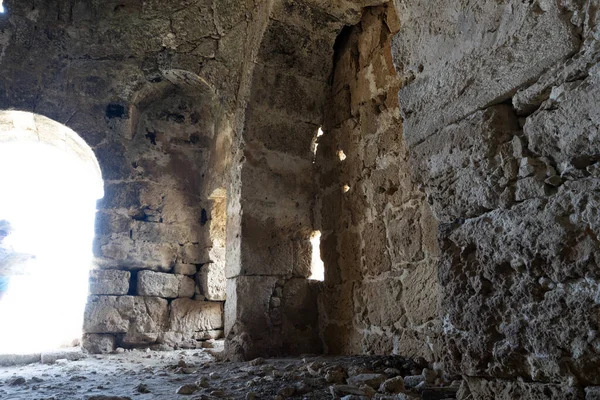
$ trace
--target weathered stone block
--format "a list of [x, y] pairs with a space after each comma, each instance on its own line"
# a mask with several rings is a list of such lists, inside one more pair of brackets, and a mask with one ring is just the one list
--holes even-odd
[[138, 295], [145, 296], [154, 296], [166, 298], [193, 297], [195, 290], [195, 284], [194, 280], [186, 276], [149, 271], [145, 270], [138, 273], [137, 290]]
[[365, 224], [362, 237], [364, 242], [364, 248], [363, 275], [367, 276], [372, 275], [377, 276], [391, 269], [390, 253], [388, 249], [388, 244], [386, 228], [384, 222], [380, 219], [378, 219], [373, 222]]
[[223, 304], [218, 302], [206, 302], [196, 301], [189, 299], [177, 299], [172, 302], [170, 308], [169, 331], [190, 335], [196, 335], [200, 332], [204, 332], [216, 330], [223, 328]]
[[127, 271], [111, 270], [92, 270], [90, 273], [89, 283], [90, 281], [90, 294], [95, 295], [126, 295], [129, 290], [129, 282], [131, 273]]
[[161, 298], [125, 296], [91, 296], [86, 306], [83, 329], [84, 333], [125, 333], [124, 343], [133, 345], [154, 342], [159, 332], [164, 330], [168, 315], [168, 302]]
[[94, 354], [105, 354], [112, 353], [115, 348], [115, 336], [110, 334], [84, 334], [82, 338], [82, 345], [83, 349], [89, 353]]
[[410, 321], [416, 326], [422, 325], [428, 321], [437, 319], [440, 315], [439, 308], [439, 297], [440, 289], [437, 274], [438, 264], [436, 260], [427, 262], [421, 263], [414, 267], [406, 270], [401, 279], [403, 288], [402, 299], [405, 312]]
[[226, 297], [226, 287], [225, 268], [224, 264], [216, 263], [210, 263], [202, 266], [197, 275], [198, 283], [202, 293], [208, 300], [217, 301], [224, 301]]
[[321, 282], [310, 281], [303, 278], [296, 278], [288, 281], [283, 288], [283, 310], [282, 317], [283, 339], [283, 344], [285, 351], [291, 354], [313, 353], [318, 355], [322, 350], [322, 344], [318, 334], [318, 296], [322, 286]]
[[156, 297], [136, 297], [134, 299], [134, 308], [126, 314], [130, 321], [129, 329], [123, 339], [123, 343], [129, 345], [138, 345], [151, 343], [155, 343], [158, 339], [160, 334], [166, 330], [169, 316], [168, 304], [167, 300]]
[[[269, 314], [271, 298], [276, 290], [278, 278], [269, 276], [238, 276], [227, 281], [227, 300], [225, 304], [225, 322], [229, 325], [225, 325], [225, 335], [231, 344], [227, 352], [232, 351], [238, 358], [250, 359], [267, 354], [280, 346], [281, 338], [276, 336], [273, 330], [273, 325]], [[250, 297], [254, 301], [247, 301]]]
[[547, 156], [562, 171], [571, 165], [581, 170], [597, 161], [598, 153], [597, 149], [600, 144], [600, 112], [595, 102], [600, 95], [600, 66], [597, 66], [590, 71], [590, 76], [586, 79], [565, 84], [553, 89], [549, 99], [544, 103], [540, 109], [528, 118], [524, 128], [528, 141], [530, 150], [541, 156]]
[[502, 372], [505, 376], [527, 376], [536, 381], [554, 381], [562, 379], [576, 369], [578, 382], [593, 384], [600, 383], [596, 375], [589, 373], [600, 361], [597, 351], [600, 342], [590, 339], [590, 334], [600, 322], [598, 315], [587, 311], [596, 304], [600, 275], [597, 268], [598, 246], [594, 237], [600, 233], [596, 212], [600, 204], [600, 186], [596, 179], [588, 179], [563, 184], [555, 195], [547, 199], [532, 199], [506, 210], [497, 210], [475, 219], [468, 220], [462, 225], [444, 233], [442, 247], [444, 252], [440, 269], [440, 284], [442, 288], [442, 313], [447, 316], [444, 324], [451, 328], [445, 336], [445, 344], [449, 350], [446, 354], [446, 364], [451, 370], [477, 376]]
[[173, 273], [181, 275], [194, 275], [197, 273], [198, 267], [194, 264], [187, 264], [177, 263], [174, 268]]
[[327, 84], [323, 81], [318, 81], [292, 74], [286, 74], [275, 68], [262, 65], [257, 65], [254, 70], [254, 78], [251, 102], [262, 109], [268, 109], [292, 119], [320, 125], [322, 117], [321, 112], [323, 106], [324, 94]]
[[158, 271], [168, 271], [172, 269], [178, 257], [180, 251], [180, 246], [171, 244], [159, 243], [150, 243], [135, 241], [131, 240], [128, 235], [116, 235], [108, 239], [98, 238], [94, 244], [95, 255], [99, 257], [102, 264], [111, 267], [116, 267], [134, 270], [141, 269], [150, 269]]
[[416, 146], [411, 153], [412, 173], [415, 180], [423, 185], [426, 193], [431, 201], [434, 213], [440, 222], [450, 222], [458, 218], [469, 218], [499, 207], [501, 195], [510, 183], [510, 179], [516, 178], [515, 169], [517, 161], [513, 157], [510, 141], [519, 130], [516, 116], [508, 106], [495, 106], [474, 114], [468, 118], [446, 128]]
[[400, 278], [388, 275], [382, 275], [376, 280], [363, 281], [354, 291], [354, 312], [360, 316], [359, 321], [363, 326], [368, 327], [376, 326], [385, 327], [392, 327], [404, 314], [404, 310], [401, 303], [402, 285]]
[[155, 243], [161, 243], [166, 242], [182, 244], [191, 243], [198, 243], [206, 246], [210, 245], [208, 229], [198, 224], [171, 224], [151, 222], [133, 221], [131, 228], [131, 239]]
[[85, 311], [83, 331], [86, 333], [126, 333], [129, 327], [129, 320], [127, 317], [128, 310], [132, 310], [134, 305], [134, 297], [130, 296], [114, 297], [116, 296], [89, 296]]
[[543, 11], [537, 11], [537, 5], [517, 1], [499, 2], [491, 0], [480, 1], [474, 9], [461, 0], [452, 0], [440, 8], [435, 8], [426, 0], [420, 0], [410, 4], [399, 14], [402, 28], [394, 38], [392, 44], [393, 60], [399, 73], [407, 84], [400, 92], [399, 97], [403, 109], [405, 138], [411, 147], [422, 141], [435, 132], [461, 119], [477, 110], [510, 98], [516, 90], [528, 83], [534, 81], [549, 68], [577, 51], [580, 43], [576, 32], [561, 6], [556, 3], [544, 3]]

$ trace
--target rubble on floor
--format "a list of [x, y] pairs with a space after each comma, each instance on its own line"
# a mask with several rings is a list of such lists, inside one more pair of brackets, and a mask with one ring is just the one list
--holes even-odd
[[24, 366], [0, 367], [0, 398], [8, 400], [65, 400], [188, 399], [192, 400], [229, 399], [333, 399], [356, 400], [376, 398], [405, 400], [418, 399], [438, 400], [455, 398], [460, 382], [441, 377], [422, 361], [415, 361], [396, 356], [368, 356], [342, 357], [310, 356], [275, 359], [256, 359], [249, 362], [229, 362], [219, 361], [213, 350], [192, 350], [161, 352], [148, 350], [127, 350], [109, 355], [95, 355], [72, 361], [60, 358], [51, 364], [32, 364]]

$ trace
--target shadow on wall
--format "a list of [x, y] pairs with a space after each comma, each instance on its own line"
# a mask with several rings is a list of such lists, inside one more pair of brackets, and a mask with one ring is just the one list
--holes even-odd
[[0, 251], [0, 353], [33, 353], [71, 344], [81, 336], [82, 319], [88, 286], [87, 281], [92, 259], [92, 248], [96, 199], [103, 197], [103, 182], [99, 166], [92, 150], [75, 132], [50, 119], [27, 112], [13, 111], [1, 111], [0, 116], [0, 185], [2, 192], [0, 199], [0, 217], [3, 221]]
[[[120, 159], [117, 168], [126, 171], [107, 182], [105, 198], [100, 202], [97, 224], [98, 235], [94, 247], [100, 269], [94, 271], [84, 325], [84, 347], [91, 352], [110, 352], [117, 346], [130, 348], [157, 345], [190, 348], [202, 347], [204, 341], [221, 337], [223, 333], [223, 302], [225, 298], [225, 276], [224, 271], [225, 247], [226, 195], [224, 190], [214, 190], [214, 183], [220, 181], [212, 167], [215, 146], [215, 96], [211, 87], [195, 74], [178, 70], [162, 71], [162, 81], [148, 84], [135, 96], [131, 107], [115, 104], [107, 107], [107, 116], [116, 115], [120, 122], [129, 124], [127, 137], [115, 146], [115, 150], [106, 161], [109, 168], [112, 159]], [[119, 319], [107, 321], [106, 315], [119, 314]]]

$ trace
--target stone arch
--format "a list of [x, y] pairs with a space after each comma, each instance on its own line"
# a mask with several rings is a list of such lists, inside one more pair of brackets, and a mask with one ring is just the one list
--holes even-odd
[[9, 110], [0, 111], [0, 145], [5, 144], [29, 142], [47, 144], [53, 147], [69, 153], [73, 154], [82, 161], [83, 165], [96, 177], [96, 185], [98, 189], [98, 198], [101, 198], [103, 194], [103, 187], [102, 174], [100, 166], [92, 148], [76, 133], [71, 129], [51, 119], [44, 116], [25, 111]]

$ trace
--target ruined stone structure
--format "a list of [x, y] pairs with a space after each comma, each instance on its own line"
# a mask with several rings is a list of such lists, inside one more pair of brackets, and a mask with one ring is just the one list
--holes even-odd
[[[157, 347], [196, 348], [206, 339], [225, 337], [228, 357], [234, 360], [305, 353], [402, 355], [426, 360], [445, 374], [465, 378], [458, 395], [462, 399], [595, 399], [600, 363], [600, 210], [600, 5], [595, 0], [389, 0], [165, 0], [75, 1], [5, 0], [6, 13], [0, 15], [0, 110], [25, 110], [63, 124], [78, 134], [93, 151], [102, 172], [104, 196], [98, 204], [89, 297], [85, 315], [83, 345], [90, 352], [110, 352], [117, 348]], [[325, 266], [325, 282], [311, 280], [311, 234], [321, 232], [320, 254]]]

